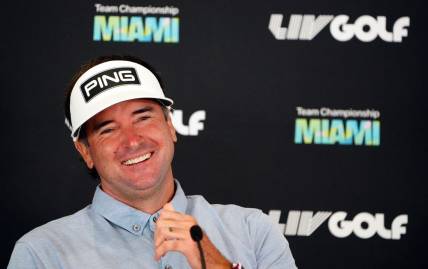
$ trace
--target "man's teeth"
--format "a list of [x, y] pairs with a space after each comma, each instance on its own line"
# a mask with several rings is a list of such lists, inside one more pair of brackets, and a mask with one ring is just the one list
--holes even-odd
[[153, 153], [147, 153], [147, 154], [137, 157], [133, 159], [125, 160], [127, 161], [121, 162], [125, 165], [131, 165], [139, 163], [144, 161], [150, 158], [152, 154]]

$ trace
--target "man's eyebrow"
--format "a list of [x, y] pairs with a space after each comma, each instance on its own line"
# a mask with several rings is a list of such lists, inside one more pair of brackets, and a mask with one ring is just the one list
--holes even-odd
[[[99, 130], [103, 127], [109, 124], [115, 122], [112, 120], [106, 120], [95, 124], [93, 130], [95, 132]], [[141, 114], [146, 112], [150, 112], [153, 111], [153, 107], [151, 106], [146, 106], [132, 112], [132, 115], [136, 115]]]
[[133, 115], [141, 114], [146, 112], [150, 112], [153, 111], [153, 107], [151, 106], [145, 106], [145, 107], [138, 109], [132, 112]]
[[95, 124], [93, 130], [93, 132], [95, 132], [99, 130], [103, 127], [111, 123], [113, 123], [113, 120], [106, 120]]

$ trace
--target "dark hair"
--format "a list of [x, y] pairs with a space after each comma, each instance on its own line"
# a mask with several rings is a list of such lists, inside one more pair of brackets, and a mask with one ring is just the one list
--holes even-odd
[[[164, 89], [163, 83], [161, 79], [153, 67], [147, 63], [140, 59], [133, 56], [125, 55], [111, 55], [107, 56], [103, 56], [95, 58], [84, 64], [80, 68], [73, 76], [66, 88], [65, 98], [64, 103], [64, 111], [66, 120], [71, 124], [70, 101], [71, 93], [75, 84], [80, 77], [87, 71], [91, 68], [99, 64], [110, 61], [115, 60], [122, 60], [134, 62], [143, 66], [151, 71], [155, 76], [159, 82], [162, 89]], [[86, 146], [89, 146], [86, 134], [85, 125], [84, 123], [80, 129], [79, 138]], [[170, 110], [163, 103], [158, 100], [154, 100], [160, 104], [164, 113], [165, 119], [168, 119]], [[95, 179], [99, 179], [99, 175], [95, 168], [90, 169], [85, 165], [88, 170], [89, 174]]]

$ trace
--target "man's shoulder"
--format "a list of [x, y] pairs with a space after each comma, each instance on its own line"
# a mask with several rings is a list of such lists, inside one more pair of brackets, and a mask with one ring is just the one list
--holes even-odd
[[38, 242], [47, 241], [53, 239], [62, 237], [62, 235], [69, 233], [71, 234], [76, 232], [81, 227], [87, 225], [90, 220], [89, 215], [89, 211], [90, 205], [70, 215], [59, 218], [37, 227], [22, 236], [18, 241], [18, 243], [36, 244]]
[[187, 199], [194, 209], [202, 227], [217, 247], [224, 253], [228, 253], [230, 259], [239, 261], [251, 268], [253, 265], [257, 264], [257, 268], [296, 268], [288, 243], [277, 223], [259, 209], [253, 208], [248, 208], [232, 204], [210, 204], [201, 196], [192, 196]]
[[244, 214], [263, 214], [263, 213], [260, 209], [248, 207], [244, 207], [236, 204], [223, 204], [211, 203], [206, 200], [203, 195], [187, 195], [186, 197], [188, 201], [190, 206], [198, 205], [207, 206], [207, 205], [211, 206], [217, 210], [219, 212], [223, 213], [236, 212], [240, 212]]
[[261, 224], [270, 224], [270, 218], [264, 213], [260, 209], [248, 207], [244, 207], [239, 205], [233, 204], [215, 204], [217, 203], [210, 204], [203, 196], [199, 195], [193, 195], [191, 196], [187, 196], [191, 210], [200, 212], [200, 211], [204, 210], [207, 214], [211, 213], [216, 215], [224, 222], [230, 222], [234, 225], [236, 225], [238, 221], [239, 223], [249, 225], [254, 224], [254, 225]]

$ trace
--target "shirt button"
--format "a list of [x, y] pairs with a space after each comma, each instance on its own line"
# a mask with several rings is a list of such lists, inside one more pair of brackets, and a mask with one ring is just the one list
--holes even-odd
[[155, 215], [153, 218], [153, 222], [155, 222], [156, 224], [157, 218]]
[[168, 269], [173, 269], [171, 265], [167, 265], [163, 268]]
[[134, 224], [132, 227], [133, 231], [138, 232], [141, 230], [141, 226], [138, 224]]

